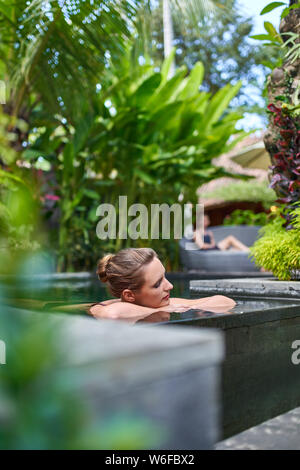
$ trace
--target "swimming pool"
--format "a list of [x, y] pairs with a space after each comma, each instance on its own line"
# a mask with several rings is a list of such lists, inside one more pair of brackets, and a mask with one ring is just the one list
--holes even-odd
[[[94, 303], [113, 298], [106, 287], [96, 278], [87, 274], [87, 275], [73, 278], [61, 276], [54, 276], [51, 280], [47, 277], [24, 278], [11, 282], [7, 281], [0, 284], [0, 290], [2, 293], [3, 301], [13, 306], [37, 310], [45, 310], [59, 307], [59, 305], [65, 305], [87, 303]], [[179, 279], [172, 281], [174, 288], [171, 294], [176, 297], [184, 297], [189, 298], [189, 281], [186, 279]], [[73, 313], [80, 313], [80, 309], [75, 309]]]
[[[148, 322], [156, 324], [156, 328], [175, 327], [216, 328], [224, 332], [226, 346], [226, 358], [222, 368], [223, 438], [231, 436], [300, 405], [300, 366], [296, 367], [291, 361], [291, 346], [293, 341], [300, 338], [300, 300], [294, 299], [242, 297], [233, 297], [238, 304], [228, 313], [214, 313], [207, 311], [192, 309], [185, 312], [150, 316], [140, 319], [135, 323]], [[92, 277], [88, 275], [71, 279], [62, 276], [49, 280], [41, 278], [23, 279], [18, 282], [6, 282], [4, 289], [2, 283], [2, 304], [9, 304], [29, 311], [34, 310], [43, 311], [42, 315], [61, 313], [61, 306], [71, 304], [91, 303], [110, 298], [107, 288]], [[189, 290], [189, 279], [169, 277], [174, 286], [172, 295], [187, 298], [191, 297]], [[76, 314], [86, 315], [86, 312], [79, 308], [68, 312], [69, 316]], [[201, 293], [200, 297], [210, 296], [212, 293]], [[116, 322], [116, 329], [121, 324]]]
[[[51, 311], [54, 309], [58, 311], [60, 306], [100, 302], [112, 298], [106, 286], [93, 277], [88, 275], [84, 277], [76, 277], [69, 279], [63, 276], [54, 278], [50, 281], [46, 278], [22, 279], [21, 281], [12, 283], [7, 282], [0, 285], [4, 294], [5, 303], [9, 303], [12, 306], [36, 310]], [[233, 297], [238, 304], [228, 313], [217, 313], [195, 309], [191, 309], [185, 312], [170, 314], [168, 321], [175, 322], [192, 322], [206, 318], [234, 315], [234, 316], [253, 312], [277, 309], [286, 305], [286, 301], [282, 299], [260, 299]], [[185, 279], [181, 275], [179, 279], [171, 275], [169, 278], [173, 285], [172, 296], [176, 297], [189, 298], [191, 297], [189, 289], [189, 279]], [[75, 308], [67, 313], [74, 314], [86, 314], [85, 312]], [[291, 303], [289, 301], [289, 306], [300, 306], [299, 300]], [[166, 322], [165, 316], [160, 319], [157, 315], [156, 322]], [[209, 296], [212, 294], [201, 294], [198, 298]]]

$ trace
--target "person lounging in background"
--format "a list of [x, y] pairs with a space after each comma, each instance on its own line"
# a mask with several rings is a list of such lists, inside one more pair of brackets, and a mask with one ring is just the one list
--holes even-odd
[[201, 250], [219, 250], [223, 251], [227, 250], [231, 248], [241, 251], [249, 252], [249, 248], [232, 235], [228, 236], [216, 244], [212, 231], [207, 230], [210, 224], [210, 219], [208, 215], [204, 215], [204, 235], [202, 240], [201, 234], [198, 230], [194, 232], [194, 240], [195, 242]]

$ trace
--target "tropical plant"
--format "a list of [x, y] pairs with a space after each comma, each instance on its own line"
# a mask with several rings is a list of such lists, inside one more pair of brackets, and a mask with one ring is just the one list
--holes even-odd
[[[265, 21], [264, 23], [265, 33], [251, 36], [254, 39], [264, 41], [264, 46], [266, 46], [277, 49], [277, 62], [268, 62], [271, 69], [282, 66], [283, 60], [289, 60], [291, 64], [300, 57], [300, 46], [297, 40], [299, 36], [297, 32], [288, 31], [285, 26], [284, 36], [280, 34], [272, 23]], [[262, 9], [261, 14], [262, 16], [277, 8], [285, 6], [281, 13], [280, 20], [284, 20], [289, 14], [293, 10], [299, 9], [300, 5], [299, 1], [292, 0], [289, 5], [284, 2], [272, 2]]]
[[[228, 145], [228, 136], [236, 134], [240, 139], [243, 133], [236, 131], [235, 126], [241, 115], [227, 112], [228, 105], [239, 89], [242, 83], [232, 86], [228, 84], [213, 97], [199, 90], [205, 69], [201, 63], [197, 63], [188, 77], [186, 67], [180, 68], [172, 79], [168, 79], [168, 72], [175, 50], [164, 63], [160, 72], [155, 72], [152, 66], [147, 65], [137, 68], [133, 74], [129, 68], [130, 63], [125, 56], [120, 80], [116, 79], [120, 64], [117, 71], [112, 63], [108, 84], [109, 92], [102, 91], [108, 103], [108, 109], [102, 109], [101, 129], [105, 130], [108, 137], [95, 142], [95, 148], [101, 148], [103, 154], [110, 154], [111, 160], [104, 165], [101, 160], [104, 178], [115, 168], [118, 173], [117, 182], [127, 185], [134, 178], [148, 184], [164, 185], [164, 192], [169, 182], [176, 183], [177, 194], [183, 191], [185, 200], [195, 200], [194, 189], [200, 183], [209, 180], [223, 170], [212, 165], [211, 161], [214, 155], [220, 154], [226, 146], [234, 147], [236, 140]], [[129, 153], [132, 167], [126, 176], [126, 167]], [[107, 148], [108, 142], [113, 142], [113, 149]], [[96, 166], [99, 160], [95, 159]], [[103, 141], [104, 147], [100, 146]]]
[[[124, 47], [125, 41], [131, 34], [137, 2], [133, 1], [113, 2], [109, 0], [89, 2], [71, 0], [67, 2], [37, 0], [30, 2], [19, 0], [13, 3], [3, 0], [0, 6], [0, 72], [1, 86], [4, 82], [6, 90], [3, 108], [6, 118], [5, 124], [1, 121], [1, 133], [9, 144], [3, 152], [0, 147], [1, 181], [6, 185], [21, 185], [23, 174], [27, 181], [30, 171], [34, 174], [34, 168], [22, 171], [22, 152], [29, 143], [28, 138], [33, 126], [49, 128], [53, 126], [70, 126], [82, 119], [82, 108], [89, 109], [96, 91], [96, 86], [107, 63], [107, 57], [116, 57]], [[32, 185], [33, 178], [28, 187], [37, 202], [39, 198], [39, 184]], [[2, 224], [8, 224], [8, 214], [1, 202]], [[12, 162], [11, 158], [20, 162], [19, 167]], [[7, 191], [3, 190], [0, 195], [7, 198]], [[62, 157], [68, 159], [67, 153], [69, 146]]]
[[[275, 189], [279, 197], [278, 202], [287, 204], [291, 209], [293, 203], [299, 201], [300, 197], [300, 145], [300, 125], [299, 118], [294, 118], [288, 105], [283, 102], [281, 107], [277, 107], [272, 104], [267, 107], [274, 117], [274, 122], [279, 129], [279, 137], [276, 143], [277, 151], [274, 155], [274, 161], [271, 167], [273, 174], [271, 181], [270, 187]], [[293, 110], [299, 109], [300, 112], [300, 106], [296, 106]]]
[[[173, 42], [174, 36], [173, 29], [172, 11], [177, 17], [180, 16], [180, 23], [183, 23], [187, 20], [198, 26], [200, 20], [216, 10], [221, 5], [217, 1], [211, 0], [185, 0], [180, 2], [177, 0], [162, 0], [163, 19], [164, 51], [164, 57], [167, 58], [171, 53], [173, 46]], [[175, 63], [173, 58], [170, 67], [170, 76], [173, 76], [175, 72]]]
[[[291, 210], [293, 203], [299, 200], [300, 185], [299, 180], [300, 158], [299, 147], [300, 137], [299, 71], [300, 58], [298, 41], [300, 29], [300, 3], [291, 0], [281, 14], [280, 32], [276, 31], [272, 24], [264, 23], [269, 35], [257, 39], [266, 39], [284, 46], [287, 51], [279, 67], [275, 68], [268, 80], [268, 91], [270, 118], [268, 130], [264, 138], [265, 145], [270, 154], [272, 163], [271, 170], [272, 170], [271, 185], [277, 193], [280, 202], [285, 203]], [[275, 8], [286, 5], [282, 2], [273, 2], [264, 8], [261, 14], [265, 14]], [[292, 219], [287, 210], [285, 214], [287, 222]], [[297, 41], [293, 43], [293, 38]]]
[[[9, 86], [5, 108], [9, 116], [21, 116], [28, 125], [24, 132], [12, 119], [8, 124], [18, 137], [12, 144], [18, 156], [20, 171], [36, 173], [38, 177], [34, 189], [36, 200], [43, 203], [43, 214], [48, 218], [54, 243], [59, 240], [59, 269], [90, 268], [102, 251], [122, 248], [126, 241], [97, 241], [95, 232], [96, 208], [102, 202], [116, 203], [119, 195], [128, 195], [128, 205], [134, 202], [166, 202], [173, 204], [183, 195], [182, 201], [196, 201], [195, 190], [199, 184], [227, 173], [211, 164], [212, 158], [234, 146], [235, 141], [228, 144], [229, 137], [236, 133], [235, 126], [241, 115], [227, 112], [228, 105], [239, 89], [240, 83], [232, 87], [229, 83], [213, 97], [199, 90], [204, 71], [202, 64], [196, 64], [188, 77], [186, 68], [180, 68], [172, 79], [167, 80], [174, 52], [169, 57], [159, 74], [147, 61], [144, 66], [131, 60], [132, 51], [125, 43], [125, 38], [130, 35], [136, 10], [133, 2], [107, 2], [107, 8], [100, 8], [102, 2], [91, 3], [80, 2], [64, 4], [39, 0], [27, 6], [25, 1], [19, 0], [6, 9], [0, 9], [1, 19], [0, 34], [3, 39], [0, 49], [3, 72]], [[175, 260], [177, 256], [172, 249], [169, 258]], [[99, 33], [98, 22], [103, 22], [103, 28]], [[169, 248], [161, 248], [167, 255]]]
[[26, 121], [41, 102], [44, 113], [65, 115], [74, 120], [79, 110], [80, 99], [84, 96], [89, 103], [101, 71], [105, 68], [106, 56], [118, 54], [124, 45], [125, 38], [130, 36], [130, 20], [134, 18], [136, 1], [111, 2], [110, 0], [89, 2], [71, 0], [62, 2], [39, 0], [32, 2], [21, 0], [12, 3], [8, 0], [3, 0], [0, 9], [0, 36], [1, 40], [0, 51], [0, 71], [7, 88], [7, 102], [4, 108], [9, 115], [21, 117]]
[[237, 209], [230, 214], [226, 216], [222, 224], [226, 226], [231, 225], [257, 225], [261, 226], [265, 225], [268, 221], [268, 215], [264, 212], [256, 213], [251, 210], [243, 210]]
[[[122, 52], [126, 40], [132, 34], [138, 1], [113, 1], [108, 0], [89, 2], [72, 0], [59, 2], [55, 1], [37, 0], [30, 2], [19, 0], [15, 2], [4, 0], [0, 6], [0, 69], [1, 101], [7, 117], [5, 123], [1, 122], [1, 133], [8, 144], [4, 149], [0, 148], [1, 180], [3, 187], [1, 191], [1, 223], [7, 234], [11, 220], [7, 207], [9, 197], [15, 201], [14, 208], [23, 200], [17, 191], [7, 191], [7, 187], [22, 186], [22, 179], [29, 180], [30, 173], [37, 175], [36, 169], [45, 163], [42, 157], [31, 166], [27, 157], [23, 161], [23, 151], [30, 143], [28, 139], [36, 125], [38, 134], [41, 128], [53, 129], [60, 127], [74, 130], [74, 126], [82, 119], [83, 111], [87, 113], [91, 108], [97, 85], [101, 79], [101, 74], [105, 68], [109, 57], [115, 57]], [[54, 197], [50, 187], [50, 194], [43, 194], [43, 181], [31, 179], [27, 187], [36, 202]], [[64, 153], [60, 152], [62, 158], [66, 158], [66, 163], [55, 163], [66, 167], [64, 183], [69, 196], [67, 178], [70, 173], [69, 145]], [[24, 242], [25, 233], [32, 233], [24, 228], [20, 236]], [[12, 235], [18, 237], [18, 229], [13, 228]], [[7, 91], [3, 97], [3, 83]], [[55, 185], [55, 176], [54, 181], [50, 181], [50, 186]], [[64, 148], [66, 142], [59, 142]], [[12, 237], [6, 238], [5, 245]], [[65, 207], [66, 214], [70, 208]], [[12, 134], [14, 139], [8, 139]], [[19, 210], [24, 215], [26, 211]]]
[[[299, 249], [299, 203], [300, 185], [299, 181], [300, 159], [299, 147], [300, 139], [299, 84], [300, 56], [298, 52], [300, 25], [300, 4], [294, 0], [290, 0], [289, 4], [282, 13], [279, 34], [273, 27], [268, 25], [269, 33], [280, 45], [280, 52], [284, 48], [289, 50], [274, 70], [268, 79], [269, 115], [269, 126], [264, 138], [265, 145], [271, 156], [272, 166], [271, 185], [277, 193], [278, 201], [285, 204], [285, 208], [275, 220], [264, 228], [262, 237], [256, 242], [252, 250], [256, 263], [271, 271], [282, 280], [288, 280], [298, 276], [300, 255]], [[283, 2], [272, 2], [261, 12], [264, 14], [279, 6], [284, 6]], [[271, 39], [269, 37], [257, 39]]]
[[[91, 244], [90, 231], [95, 231], [96, 207], [103, 202], [117, 205], [119, 195], [128, 195], [128, 206], [134, 203], [143, 203], [150, 207], [151, 203], [175, 203], [182, 195], [182, 203], [189, 201], [196, 202], [196, 190], [199, 185], [216, 177], [227, 174], [223, 169], [212, 165], [213, 158], [234, 146], [236, 140], [228, 143], [229, 137], [235, 134], [237, 140], [246, 134], [234, 129], [240, 114], [227, 112], [228, 105], [239, 89], [240, 83], [234, 86], [228, 85], [211, 98], [209, 94], [199, 91], [204, 71], [203, 64], [197, 64], [188, 77], [186, 68], [180, 68], [172, 79], [167, 78], [174, 52], [164, 63], [160, 73], [154, 71], [154, 67], [148, 64], [131, 67], [131, 54], [129, 49], [128, 54], [124, 55], [122, 64], [119, 60], [117, 66], [112, 62], [103, 77], [102, 87], [94, 102], [94, 112], [85, 112], [74, 128], [68, 124], [38, 129], [38, 133], [30, 135], [32, 144], [25, 154], [33, 163], [41, 156], [48, 161], [56, 174], [57, 186], [55, 194], [59, 199], [57, 203], [60, 207], [60, 250], [63, 254], [63, 265], [71, 267], [75, 247], [81, 246], [70, 236], [76, 226], [84, 233], [87, 245]], [[119, 239], [108, 244], [101, 243], [102, 249], [119, 249], [132, 241]], [[65, 252], [69, 252], [66, 262]]]
[[[34, 183], [30, 175], [25, 175], [21, 168], [18, 167], [17, 154], [13, 147], [14, 143], [17, 139], [16, 132], [7, 132], [8, 123], [11, 122], [11, 117], [0, 113], [0, 155], [4, 166], [5, 164], [6, 169], [0, 168], [0, 248], [1, 272], [10, 268], [11, 264], [10, 256], [15, 256], [17, 251], [35, 250], [39, 246], [37, 241], [33, 238], [34, 225], [36, 221], [36, 213], [37, 205], [32, 190]], [[17, 120], [17, 127], [25, 131], [27, 127], [23, 121]]]
[[[239, 78], [244, 83], [237, 96], [230, 105], [235, 108], [241, 106], [248, 111], [265, 114], [265, 106], [261, 105], [261, 100], [256, 100], [254, 94], [249, 94], [249, 86], [257, 88], [260, 95], [261, 91], [261, 75], [267, 73], [267, 68], [278, 56], [276, 48], [266, 48], [249, 40], [249, 36], [253, 27], [253, 19], [242, 13], [237, 0], [219, 0], [213, 13], [207, 15], [195, 24], [192, 18], [186, 18], [182, 21], [182, 14], [174, 17], [174, 39], [173, 43], [176, 47], [175, 61], [177, 66], [186, 65], [190, 70], [196, 62], [200, 61], [205, 64], [205, 73], [202, 88], [214, 94], [228, 82], [233, 83]], [[152, 15], [150, 27], [152, 42], [147, 51], [156, 62], [161, 63], [163, 55], [163, 29], [160, 3], [152, 3]]]
[[279, 212], [273, 221], [262, 228], [260, 232], [262, 236], [258, 239], [250, 249], [250, 251], [257, 265], [264, 267], [267, 271], [271, 271], [280, 280], [284, 280], [299, 279], [300, 275], [300, 208], [295, 208], [291, 211], [292, 221], [292, 229], [288, 230], [284, 228], [285, 221], [284, 212]]

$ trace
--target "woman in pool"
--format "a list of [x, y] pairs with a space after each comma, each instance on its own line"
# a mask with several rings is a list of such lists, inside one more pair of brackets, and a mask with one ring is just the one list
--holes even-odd
[[222, 240], [217, 244], [215, 241], [212, 231], [207, 230], [210, 224], [210, 219], [208, 215], [204, 215], [204, 235], [203, 240], [199, 232], [194, 232], [194, 240], [201, 250], [219, 250], [223, 251], [227, 250], [231, 248], [241, 251], [249, 252], [249, 248], [232, 235], [228, 236]]
[[167, 312], [184, 311], [193, 308], [199, 308], [203, 310], [218, 311], [227, 311], [235, 305], [234, 301], [227, 297], [219, 295], [198, 299], [171, 298], [170, 293], [174, 286], [165, 278], [165, 270], [155, 251], [149, 248], [142, 248], [136, 249], [130, 248], [122, 250], [116, 254], [104, 256], [98, 263], [97, 272], [99, 278], [102, 282], [107, 283], [111, 294], [118, 299], [104, 301], [90, 306], [89, 311], [96, 318], [126, 319], [142, 317], [155, 312], [163, 311]]

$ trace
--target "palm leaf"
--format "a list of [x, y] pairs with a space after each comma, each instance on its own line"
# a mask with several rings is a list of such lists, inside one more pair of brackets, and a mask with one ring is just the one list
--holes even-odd
[[[28, 91], [35, 90], [40, 98], [47, 102], [53, 112], [63, 109], [73, 117], [75, 94], [83, 95], [89, 100], [106, 62], [105, 54], [109, 51], [111, 55], [118, 55], [124, 46], [125, 38], [131, 36], [130, 25], [133, 21], [137, 0], [107, 1], [103, 9], [103, 1], [97, 0], [93, 2], [81, 2], [76, 4], [76, 11], [71, 3], [40, 0], [33, 0], [28, 6], [26, 0], [18, 0], [12, 5], [6, 0], [7, 8], [14, 8], [12, 15], [20, 27], [16, 28], [3, 12], [4, 8], [0, 9], [0, 55], [7, 64], [9, 75], [8, 79], [11, 86], [12, 93], [10, 101], [13, 102], [14, 114], [17, 115], [22, 103], [28, 99]], [[11, 47], [4, 46], [4, 41], [10, 41]]]

